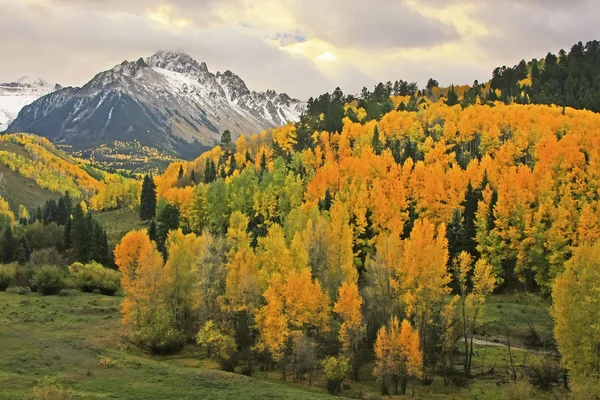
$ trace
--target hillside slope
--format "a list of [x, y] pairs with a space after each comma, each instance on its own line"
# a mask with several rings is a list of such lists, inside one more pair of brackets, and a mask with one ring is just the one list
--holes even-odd
[[96, 210], [117, 208], [137, 204], [139, 181], [98, 170], [88, 164], [81, 163], [53, 146], [47, 139], [27, 134], [10, 134], [0, 136], [0, 193], [9, 203], [12, 209], [16, 210], [21, 203], [31, 210], [42, 205], [47, 200], [69, 191], [74, 198], [86, 200]]

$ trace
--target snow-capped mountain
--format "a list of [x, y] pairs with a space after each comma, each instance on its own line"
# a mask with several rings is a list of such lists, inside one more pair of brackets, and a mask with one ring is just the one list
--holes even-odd
[[62, 88], [57, 84], [50, 84], [40, 79], [33, 79], [25, 76], [15, 82], [2, 82], [0, 79], [0, 132], [4, 131], [8, 126], [17, 116], [20, 110], [25, 106], [31, 103], [41, 97]]
[[69, 144], [76, 148], [84, 149], [108, 142], [137, 140], [143, 145], [160, 148], [184, 156], [188, 154], [195, 145], [208, 146], [218, 140], [222, 131], [228, 128], [234, 136], [254, 133], [292, 121], [297, 121], [305, 108], [305, 103], [270, 90], [263, 92], [250, 91], [243, 80], [231, 71], [211, 73], [205, 63], [199, 63], [185, 53], [158, 52], [147, 58], [131, 62], [126, 61], [107, 71], [101, 72], [81, 88], [66, 88], [50, 94], [25, 107], [9, 127], [8, 132], [24, 131], [45, 136], [56, 142]]

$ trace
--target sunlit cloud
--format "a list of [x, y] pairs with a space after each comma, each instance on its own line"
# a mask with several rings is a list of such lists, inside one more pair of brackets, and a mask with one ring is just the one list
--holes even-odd
[[323, 61], [332, 61], [336, 59], [336, 54], [330, 51], [317, 55], [316, 60]]
[[147, 17], [150, 21], [165, 25], [179, 27], [184, 27], [189, 25], [193, 22], [188, 19], [174, 16], [173, 6], [169, 4], [163, 4], [152, 10], [148, 12]]

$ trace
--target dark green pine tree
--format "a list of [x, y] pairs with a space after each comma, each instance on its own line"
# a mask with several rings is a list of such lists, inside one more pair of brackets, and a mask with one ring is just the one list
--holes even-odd
[[216, 180], [216, 167], [214, 161], [207, 159], [205, 164], [204, 177], [204, 183], [208, 184]]
[[144, 178], [140, 200], [140, 206], [139, 215], [142, 220], [148, 220], [154, 218], [156, 211], [156, 187], [153, 179], [151, 175], [146, 175]]
[[30, 258], [32, 250], [25, 234], [19, 240], [17, 249], [14, 256], [14, 260], [18, 262], [18, 263], [22, 265], [28, 262]]
[[13, 262], [16, 249], [16, 245], [11, 226], [6, 226], [4, 234], [4, 238], [2, 246], [2, 259], [4, 263], [8, 263]]
[[88, 260], [92, 260], [102, 264], [106, 265], [108, 261], [108, 246], [105, 233], [102, 228], [100, 224], [92, 218], [91, 214], [88, 213], [88, 216], [86, 217], [88, 224], [88, 229], [91, 228], [90, 233], [90, 242], [88, 250]]
[[57, 205], [56, 216], [56, 223], [61, 226], [66, 224], [70, 216], [70, 213], [68, 209], [64, 198], [61, 196], [58, 201]]
[[64, 230], [62, 247], [64, 251], [71, 248], [71, 239], [72, 221], [70, 217], [69, 219], [65, 225]]
[[87, 219], [80, 204], [77, 204], [74, 209], [71, 224], [71, 233], [70, 242], [75, 254], [77, 261], [83, 262], [87, 261], [87, 256], [88, 252], [87, 249], [90, 243], [90, 234]]
[[222, 165], [220, 166], [220, 170], [219, 174], [221, 178], [225, 179], [227, 177], [227, 173], [224, 165]]
[[266, 155], [264, 152], [261, 154], [260, 167], [260, 174], [261, 176], [266, 172], [267, 168], [267, 160]]
[[229, 174], [230, 175], [234, 174], [233, 173], [237, 168], [235, 157], [236, 156], [232, 153], [230, 156]]
[[73, 204], [71, 196], [69, 191], [65, 191], [65, 193], [63, 197], [65, 205], [66, 208], [69, 216], [72, 214], [73, 210]]
[[180, 164], [180, 166], [178, 174], [178, 180], [181, 180], [183, 178], [184, 174], [184, 172], [182, 164]]
[[190, 175], [190, 180], [193, 185], [195, 185], [197, 183], [196, 180], [195, 170], [193, 169], [192, 168]]
[[481, 199], [481, 192], [474, 190], [470, 182], [469, 182], [465, 198], [464, 205], [463, 219], [464, 223], [464, 230], [465, 250], [477, 259], [479, 258], [479, 254], [476, 248], [477, 245], [475, 235], [476, 237], [476, 231], [475, 222], [478, 203]]
[[221, 146], [222, 150], [228, 150], [232, 142], [232, 139], [231, 134], [229, 130], [224, 130], [221, 136]]
[[43, 222], [44, 215], [41, 207], [39, 205], [37, 208], [35, 220], [41, 222]]
[[252, 163], [253, 161], [253, 160], [249, 151], [246, 151], [245, 157], [246, 161], [247, 162]]
[[454, 85], [452, 85], [448, 93], [446, 104], [449, 106], [453, 106], [459, 104], [459, 97], [455, 90], [455, 89]]
[[461, 213], [459, 209], [454, 209], [452, 219], [448, 226], [447, 231], [448, 248], [449, 256], [449, 265], [451, 265], [460, 252], [466, 250], [465, 245], [465, 235], [463, 222]]
[[382, 151], [383, 147], [380, 140], [380, 136], [379, 131], [377, 126], [375, 126], [374, 132], [373, 134], [372, 141], [371, 145], [373, 150], [376, 155], [380, 155]]
[[157, 245], [160, 251], [166, 255], [166, 250], [165, 245], [169, 230], [176, 230], [179, 226], [179, 210], [177, 206], [171, 204], [162, 199], [157, 208], [156, 220], [157, 232]]
[[150, 224], [147, 231], [148, 232], [148, 236], [150, 239], [151, 240], [155, 242], [158, 242], [158, 236], [156, 223], [154, 219], [153, 219]]
[[49, 224], [53, 222], [57, 222], [57, 204], [55, 200], [51, 199], [46, 202], [44, 209], [43, 217], [43, 221], [45, 225]]
[[319, 203], [319, 209], [322, 211], [329, 211], [331, 207], [333, 199], [330, 191], [328, 187], [325, 193], [324, 199], [320, 200]]

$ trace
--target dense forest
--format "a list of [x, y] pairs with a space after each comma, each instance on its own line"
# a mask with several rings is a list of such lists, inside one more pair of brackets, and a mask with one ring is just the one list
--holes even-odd
[[[291, 367], [298, 378], [322, 358], [331, 375], [332, 392], [339, 390], [334, 372], [349, 368], [356, 378], [361, 360], [372, 355], [378, 360], [374, 372], [384, 389], [405, 392], [407, 380], [441, 374], [450, 381], [456, 371], [469, 376], [471, 347], [462, 361], [456, 358], [453, 350], [460, 337], [468, 344], [477, 328], [477, 315], [488, 294], [515, 289], [555, 296], [556, 339], [576, 389], [595, 384], [588, 373], [597, 369], [597, 354], [591, 348], [573, 344], [598, 337], [588, 329], [566, 329], [568, 318], [578, 318], [583, 328], [593, 322], [594, 302], [583, 311], [574, 300], [591, 294], [591, 277], [582, 285], [578, 273], [597, 274], [590, 269], [600, 231], [598, 217], [599, 115], [569, 108], [528, 105], [474, 105], [465, 109], [425, 100], [416, 112], [393, 110], [374, 120], [356, 100], [343, 104], [344, 116], [340, 132], [318, 131], [302, 136], [302, 126], [289, 125], [233, 142], [225, 134], [222, 144], [190, 163], [175, 163], [154, 180], [160, 209], [170, 208], [170, 226], [180, 230], [134, 231], [125, 236], [115, 251], [115, 262], [124, 275], [124, 321], [134, 341], [155, 352], [174, 352], [194, 338], [227, 370], [241, 361], [279, 367], [285, 379]], [[316, 122], [327, 124], [327, 111]]]

